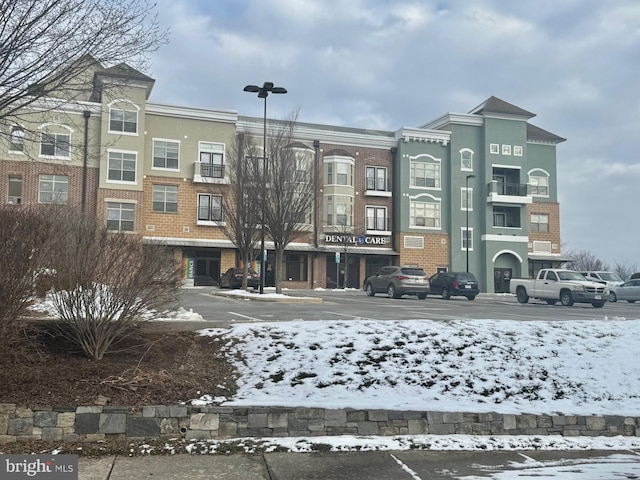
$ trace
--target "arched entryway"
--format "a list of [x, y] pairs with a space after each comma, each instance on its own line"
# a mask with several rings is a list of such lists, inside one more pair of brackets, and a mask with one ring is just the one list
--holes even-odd
[[509, 293], [509, 284], [514, 275], [520, 276], [520, 272], [522, 261], [521, 257], [516, 253], [512, 251], [501, 251], [496, 254], [493, 259], [493, 281], [494, 285], [493, 292], [498, 293]]

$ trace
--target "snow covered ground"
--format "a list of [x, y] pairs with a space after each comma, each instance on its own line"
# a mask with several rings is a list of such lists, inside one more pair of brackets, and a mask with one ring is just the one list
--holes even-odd
[[[204, 392], [200, 399], [185, 399], [186, 403], [246, 406], [299, 406], [333, 408], [363, 408], [435, 411], [640, 416], [640, 319], [565, 321], [465, 320], [441, 321], [423, 320], [383, 321], [372, 320], [304, 321], [235, 324], [227, 330], [206, 329], [199, 332], [225, 344], [225, 348], [240, 373], [238, 393], [232, 398], [212, 398]], [[260, 439], [262, 446], [284, 446], [294, 451], [306, 451], [311, 443], [329, 444], [332, 450], [394, 450], [425, 448], [448, 450], [493, 449], [611, 450], [640, 449], [640, 437], [565, 438], [561, 437], [494, 436], [490, 437], [452, 435], [448, 436], [378, 437], [323, 437], [319, 439]], [[185, 309], [156, 316], [160, 320], [198, 320], [197, 312]], [[205, 444], [193, 443], [188, 448], [214, 450], [225, 443], [213, 441]]]

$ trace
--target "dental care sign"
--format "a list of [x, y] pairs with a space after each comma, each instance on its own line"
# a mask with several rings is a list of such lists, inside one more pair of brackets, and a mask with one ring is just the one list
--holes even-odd
[[386, 245], [390, 239], [386, 237], [365, 236], [363, 235], [360, 236], [340, 235], [325, 235], [325, 243], [337, 244], [344, 245], [348, 244], [359, 245]]

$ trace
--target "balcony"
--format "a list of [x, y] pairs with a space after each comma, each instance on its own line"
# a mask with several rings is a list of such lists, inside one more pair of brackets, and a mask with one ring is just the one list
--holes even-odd
[[502, 182], [494, 180], [488, 183], [488, 192], [487, 203], [508, 203], [521, 205], [524, 204], [529, 204], [533, 201], [530, 189], [530, 185], [525, 184]]
[[209, 163], [195, 162], [194, 167], [193, 182], [196, 183], [219, 184], [230, 184], [230, 179], [225, 173], [225, 165], [213, 164]]

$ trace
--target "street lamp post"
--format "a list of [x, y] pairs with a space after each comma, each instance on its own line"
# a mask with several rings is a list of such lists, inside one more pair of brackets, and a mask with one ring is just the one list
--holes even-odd
[[470, 242], [469, 221], [469, 208], [470, 200], [469, 189], [468, 184], [469, 186], [469, 179], [475, 178], [476, 176], [472, 174], [466, 176], [466, 185], [465, 189], [466, 205], [466, 229], [465, 233], [466, 241], [466, 272], [469, 273], [469, 246]]
[[[286, 94], [287, 90], [282, 87], [275, 87], [273, 82], [264, 82], [263, 86], [249, 85], [245, 86], [243, 91], [253, 93], [258, 93], [258, 98], [264, 98], [263, 133], [263, 175], [266, 175], [266, 136], [267, 114], [267, 98], [269, 93], [278, 94]], [[262, 210], [261, 217], [261, 236], [260, 269], [260, 280], [259, 293], [264, 294], [265, 274], [265, 232], [264, 219], [266, 193], [265, 190], [265, 182], [262, 182], [261, 193], [262, 200], [261, 205]]]

